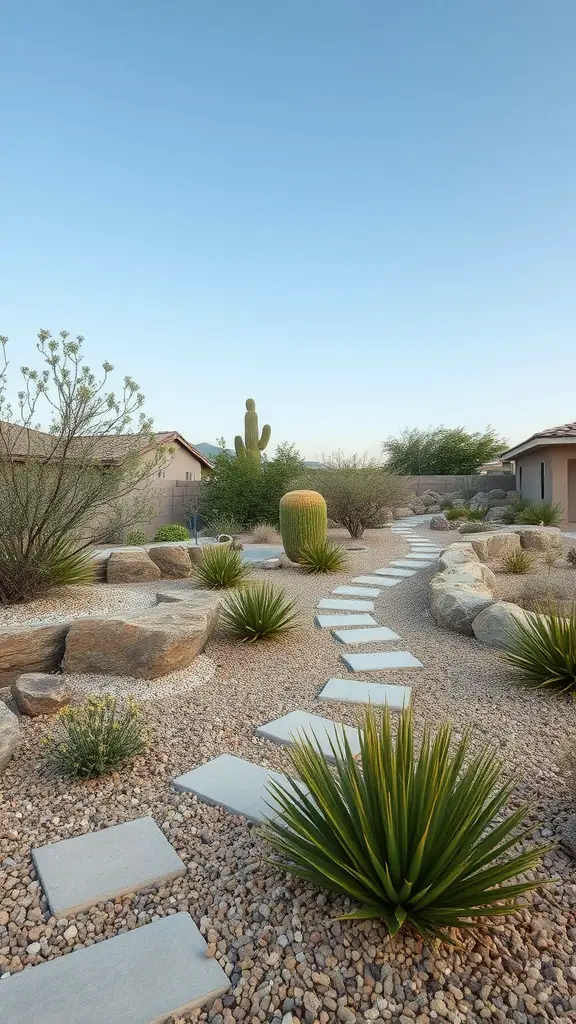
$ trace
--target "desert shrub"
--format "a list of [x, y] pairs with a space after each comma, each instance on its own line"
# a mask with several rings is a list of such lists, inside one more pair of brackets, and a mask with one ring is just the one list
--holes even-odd
[[525, 574], [530, 572], [534, 569], [535, 561], [533, 557], [529, 552], [522, 549], [514, 549], [505, 553], [502, 557], [500, 567], [502, 572], [510, 574]]
[[517, 603], [526, 610], [533, 611], [543, 611], [549, 608], [553, 610], [567, 610], [576, 599], [576, 591], [574, 587], [562, 582], [555, 581], [547, 577], [539, 577], [526, 583], [522, 589], [517, 599]]
[[537, 687], [543, 687], [561, 691], [576, 691], [576, 604], [568, 612], [551, 607], [537, 611], [526, 622], [518, 620], [508, 634], [507, 647], [502, 653], [505, 660], [516, 669], [522, 682]]
[[468, 509], [468, 519], [473, 522], [485, 520], [488, 512], [488, 508], [479, 508], [475, 509]]
[[484, 522], [474, 521], [472, 522], [463, 522], [458, 528], [460, 533], [463, 534], [483, 532], [491, 532], [492, 528], [493, 528], [491, 524]]
[[328, 573], [336, 573], [344, 571], [349, 563], [345, 550], [340, 546], [326, 539], [306, 544], [300, 550], [299, 563], [306, 572], [311, 574]]
[[510, 880], [536, 867], [547, 847], [534, 847], [512, 857], [508, 851], [527, 833], [517, 832], [528, 808], [523, 806], [504, 816], [513, 785], [503, 779], [503, 767], [489, 747], [471, 756], [468, 733], [451, 748], [452, 730], [449, 724], [441, 726], [434, 737], [427, 728], [415, 758], [412, 710], [402, 713], [395, 737], [388, 708], [381, 715], [369, 708], [360, 732], [361, 758], [355, 759], [343, 730], [333, 748], [335, 766], [329, 766], [319, 744], [301, 736], [290, 754], [298, 778], [270, 784], [270, 794], [279, 805], [279, 815], [265, 822], [264, 835], [283, 859], [282, 868], [316, 885], [345, 894], [358, 906], [343, 918], [382, 918], [393, 936], [406, 924], [426, 938], [440, 937], [452, 942], [449, 930], [474, 927], [474, 917], [496, 917], [515, 912], [515, 897], [536, 886], [537, 882], [525, 880], [509, 885]]
[[142, 531], [138, 530], [128, 531], [125, 540], [124, 544], [132, 546], [141, 546], [147, 544], [147, 539], [146, 534]]
[[519, 517], [529, 503], [527, 499], [517, 496], [509, 501], [505, 506], [502, 506], [502, 522], [505, 524], [511, 525], [519, 521]]
[[282, 591], [267, 582], [242, 589], [228, 596], [221, 611], [221, 621], [224, 627], [231, 636], [242, 641], [255, 641], [269, 639], [294, 628], [297, 622], [297, 611], [296, 602]]
[[571, 567], [576, 568], [576, 547], [572, 547], [567, 551], [566, 557], [568, 562]]
[[464, 507], [454, 507], [452, 508], [448, 508], [445, 512], [445, 516], [448, 521], [453, 521], [459, 519], [469, 519], [469, 510]]
[[225, 535], [232, 537], [235, 535], [243, 532], [242, 524], [235, 517], [223, 514], [216, 515], [206, 520], [203, 532], [206, 536], [217, 537]]
[[243, 561], [240, 553], [228, 544], [217, 544], [205, 546], [200, 560], [193, 568], [193, 576], [199, 586], [208, 589], [222, 589], [236, 587], [243, 583], [250, 574], [250, 566]]
[[255, 543], [270, 544], [278, 540], [278, 533], [277, 529], [273, 524], [267, 523], [257, 523], [252, 530], [252, 540]]
[[159, 528], [153, 538], [154, 542], [169, 542], [189, 540], [190, 534], [187, 528], [179, 524], [165, 524]]
[[137, 704], [130, 700], [122, 708], [114, 696], [107, 696], [102, 699], [91, 697], [79, 706], [65, 708], [59, 713], [55, 733], [44, 740], [41, 765], [46, 773], [56, 775], [60, 774], [82, 779], [86, 779], [114, 771], [125, 761], [144, 752], [148, 744], [148, 732]]
[[408, 481], [399, 476], [393, 475], [375, 461], [359, 455], [346, 457], [339, 452], [324, 460], [322, 467], [308, 472], [297, 484], [298, 489], [308, 489], [319, 492], [325, 499], [329, 518], [346, 529], [352, 538], [359, 539], [367, 528], [380, 528], [389, 518], [389, 509], [407, 504], [409, 493]]
[[525, 504], [517, 513], [514, 522], [529, 525], [557, 526], [562, 522], [564, 511], [563, 506], [559, 503], [547, 501], [532, 501]]
[[290, 489], [295, 478], [302, 473], [303, 463], [293, 444], [278, 444], [274, 459], [260, 462], [250, 458], [235, 458], [224, 451], [214, 459], [214, 471], [201, 482], [200, 512], [204, 521], [209, 522], [218, 517], [225, 517], [238, 523], [241, 530], [251, 530], [256, 523], [268, 522], [277, 526], [279, 521], [279, 499]]
[[70, 585], [89, 585], [95, 581], [94, 563], [86, 550], [79, 549], [74, 542], [65, 538], [58, 540], [45, 540], [41, 538], [28, 549], [26, 560], [22, 559], [22, 548], [18, 537], [6, 536], [0, 540], [0, 589], [11, 596], [11, 600], [22, 602], [43, 596], [57, 586]]

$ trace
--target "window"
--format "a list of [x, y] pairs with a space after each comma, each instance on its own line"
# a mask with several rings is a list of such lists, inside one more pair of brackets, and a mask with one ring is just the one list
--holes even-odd
[[522, 466], [520, 466], [519, 469], [519, 481], [518, 479], [519, 484], [519, 488], [520, 494], [522, 491]]
[[545, 497], [545, 463], [541, 461], [540, 466], [540, 496], [543, 501]]
[[165, 472], [161, 471], [158, 471], [158, 475], [157, 473], [159, 479], [164, 479], [165, 477]]
[[186, 481], [191, 481], [192, 479], [192, 475], [191, 471], [186, 471]]

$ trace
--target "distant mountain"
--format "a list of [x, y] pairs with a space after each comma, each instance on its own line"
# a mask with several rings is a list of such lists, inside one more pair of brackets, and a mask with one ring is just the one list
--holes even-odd
[[[193, 445], [203, 456], [212, 461], [215, 457], [221, 453], [221, 449], [219, 446], [205, 442]], [[234, 455], [234, 452], [226, 449], [227, 454]]]

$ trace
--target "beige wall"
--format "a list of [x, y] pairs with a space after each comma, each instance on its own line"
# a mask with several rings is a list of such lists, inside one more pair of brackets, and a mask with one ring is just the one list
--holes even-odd
[[541, 500], [541, 466], [544, 462], [544, 500], [561, 503], [565, 511], [565, 521], [576, 522], [576, 446], [563, 446], [543, 446], [520, 456], [515, 460], [517, 488], [526, 499], [533, 500]]

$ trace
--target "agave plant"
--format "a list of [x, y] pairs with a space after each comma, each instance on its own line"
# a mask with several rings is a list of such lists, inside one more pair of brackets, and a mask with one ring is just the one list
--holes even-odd
[[527, 684], [537, 687], [548, 687], [561, 692], [576, 691], [576, 604], [573, 604], [569, 612], [565, 614], [551, 606], [543, 606], [526, 620], [518, 620], [508, 632], [507, 646], [502, 653], [506, 662], [518, 670], [521, 680]]
[[321, 540], [306, 544], [301, 547], [299, 557], [299, 564], [305, 571], [311, 574], [328, 573], [337, 573], [346, 569], [348, 561], [345, 549], [325, 538]]
[[250, 574], [250, 567], [242, 559], [241, 553], [227, 544], [215, 544], [206, 546], [199, 561], [193, 568], [193, 577], [199, 586], [208, 589], [222, 589], [235, 587], [241, 585]]
[[6, 537], [0, 539], [0, 603], [24, 602], [47, 594], [55, 587], [67, 585], [87, 585], [95, 582], [95, 565], [88, 550], [78, 549], [78, 545], [67, 539], [50, 538], [47, 542], [41, 537], [31, 544], [27, 560], [23, 558], [21, 537]]
[[360, 919], [383, 918], [392, 936], [404, 925], [410, 925], [425, 938], [439, 937], [453, 943], [449, 930], [471, 928], [475, 918], [505, 915], [515, 912], [515, 898], [539, 883], [526, 880], [506, 885], [515, 877], [536, 867], [547, 847], [532, 847], [509, 857], [509, 851], [532, 831], [519, 829], [527, 807], [522, 807], [502, 816], [514, 783], [502, 780], [502, 766], [489, 747], [469, 758], [469, 737], [466, 733], [450, 754], [451, 726], [445, 723], [433, 737], [427, 729], [415, 760], [412, 711], [402, 713], [394, 741], [388, 707], [381, 716], [369, 707], [361, 733], [361, 765], [356, 761], [343, 730], [333, 745], [334, 771], [329, 767], [319, 745], [305, 737], [299, 738], [290, 754], [299, 779], [270, 784], [271, 805], [279, 814], [266, 820], [262, 834], [283, 858], [282, 868], [314, 884], [343, 893], [358, 905], [343, 918]]
[[502, 558], [501, 565], [502, 571], [508, 574], [525, 574], [530, 572], [534, 567], [534, 558], [530, 553], [522, 549], [512, 549], [504, 554]]
[[537, 501], [527, 502], [516, 514], [514, 522], [531, 525], [556, 526], [562, 522], [564, 514], [564, 507], [559, 503], [541, 500], [543, 501]]
[[254, 641], [268, 639], [293, 628], [296, 624], [297, 618], [296, 602], [279, 589], [268, 583], [264, 583], [241, 589], [228, 597], [221, 611], [220, 619], [225, 628], [232, 636], [243, 641]]

